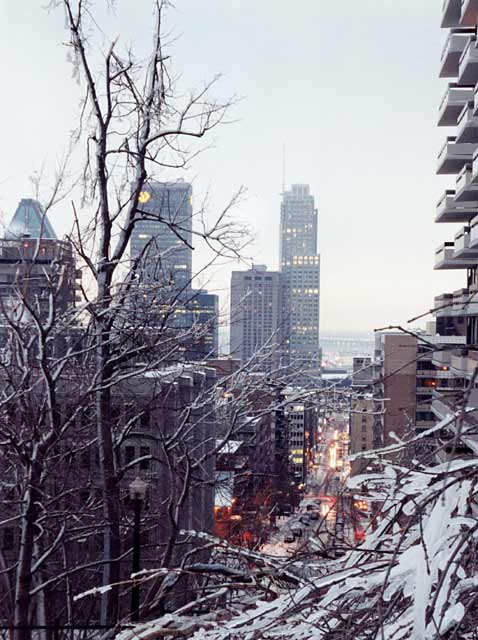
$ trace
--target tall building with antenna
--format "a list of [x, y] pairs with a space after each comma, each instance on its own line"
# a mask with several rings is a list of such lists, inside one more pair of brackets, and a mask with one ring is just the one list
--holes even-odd
[[314, 199], [308, 184], [292, 184], [290, 191], [284, 190], [282, 197], [280, 223], [280, 268], [283, 275], [284, 351], [285, 364], [298, 372], [297, 381], [305, 385], [316, 384], [320, 376], [321, 353], [319, 336], [320, 318], [320, 256], [318, 252], [318, 215]]

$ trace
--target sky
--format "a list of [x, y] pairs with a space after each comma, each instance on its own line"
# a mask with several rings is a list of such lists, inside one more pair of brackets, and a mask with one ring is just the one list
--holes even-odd
[[[452, 188], [452, 179], [435, 176], [436, 156], [449, 131], [436, 128], [437, 109], [447, 84], [438, 78], [438, 65], [446, 33], [440, 29], [441, 0], [430, 0], [286, 0], [178, 0], [168, 15], [168, 27], [177, 39], [170, 51], [174, 69], [184, 87], [199, 87], [218, 72], [224, 74], [216, 90], [220, 96], [240, 96], [231, 116], [232, 123], [215, 130], [208, 150], [199, 156], [184, 178], [192, 181], [198, 201], [208, 191], [212, 209], [221, 208], [241, 185], [248, 191], [236, 214], [250, 226], [254, 240], [244, 254], [253, 261], [277, 269], [280, 201], [284, 144], [287, 186], [297, 181], [311, 184], [319, 214], [319, 245], [322, 257], [321, 326], [324, 331], [369, 331], [379, 327], [403, 323], [433, 307], [433, 296], [466, 286], [463, 271], [433, 271], [435, 247], [456, 235], [457, 225], [434, 225], [435, 205], [444, 188]], [[0, 55], [3, 62], [2, 75], [0, 181], [0, 210], [7, 222], [21, 197], [33, 196], [29, 177], [42, 168], [47, 179], [66, 148], [69, 134], [77, 122], [80, 91], [73, 77], [63, 42], [68, 39], [61, 11], [46, 12], [43, 1], [14, 2], [0, 0]], [[116, 0], [117, 15], [106, 15], [105, 31], [144, 54], [150, 41], [152, 5], [148, 0]], [[244, 263], [221, 265], [212, 276], [209, 285], [221, 295], [222, 308], [226, 308], [231, 268], [246, 268]], [[50, 218], [60, 234], [67, 231], [72, 220], [66, 206], [56, 209]]]

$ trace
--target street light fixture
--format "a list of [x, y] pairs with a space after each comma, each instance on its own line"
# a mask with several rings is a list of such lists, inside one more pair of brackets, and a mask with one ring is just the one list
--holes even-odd
[[[144, 501], [148, 484], [138, 477], [129, 484], [130, 499], [134, 508], [133, 547], [132, 573], [137, 574], [140, 570], [141, 530], [140, 532], [141, 518], [141, 511]], [[131, 622], [139, 622], [140, 596], [140, 584], [138, 579], [134, 578], [133, 582], [131, 600]]]

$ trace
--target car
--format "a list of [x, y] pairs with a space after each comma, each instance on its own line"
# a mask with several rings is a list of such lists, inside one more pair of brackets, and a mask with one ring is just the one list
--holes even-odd
[[291, 527], [292, 534], [296, 537], [301, 537], [303, 533], [302, 529], [299, 527], [293, 527], [292, 529]]
[[284, 543], [289, 544], [294, 542], [295, 541], [295, 537], [292, 535], [286, 535], [284, 538]]

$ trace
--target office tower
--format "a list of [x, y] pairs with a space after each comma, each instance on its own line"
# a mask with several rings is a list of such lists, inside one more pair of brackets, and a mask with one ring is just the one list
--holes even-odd
[[32, 316], [27, 306], [36, 312], [40, 318], [46, 318], [53, 303], [57, 313], [64, 312], [75, 305], [76, 280], [82, 276], [76, 269], [73, 248], [70, 242], [57, 240], [54, 230], [40, 204], [33, 199], [22, 199], [5, 232], [5, 238], [0, 240], [0, 296], [2, 300], [2, 325], [6, 322], [5, 315], [23, 324], [30, 322]]
[[281, 208], [280, 233], [280, 267], [283, 275], [284, 301], [285, 363], [298, 372], [298, 380], [304, 385], [315, 384], [320, 376], [320, 363], [321, 359], [319, 339], [320, 297], [320, 256], [317, 250], [317, 211], [313, 197], [310, 193], [309, 185], [295, 183], [290, 190], [283, 193]]
[[435, 352], [433, 362], [450, 372], [455, 379], [473, 380], [473, 389], [464, 396], [453, 389], [445, 393], [435, 393], [432, 405], [433, 411], [438, 418], [452, 414], [466, 401], [468, 410], [478, 406], [478, 392], [473, 376], [478, 363], [478, 233], [478, 100], [476, 90], [478, 79], [477, 13], [476, 2], [469, 0], [444, 0], [442, 10], [442, 28], [446, 29], [446, 40], [440, 63], [439, 74], [448, 84], [438, 112], [438, 127], [447, 127], [447, 137], [438, 155], [437, 174], [449, 176], [450, 186], [437, 202], [435, 222], [459, 225], [454, 238], [438, 247], [435, 257], [435, 270], [464, 269], [463, 288], [453, 292], [447, 292], [435, 298], [435, 314], [438, 333], [454, 335], [463, 342]]
[[188, 359], [193, 360], [200, 360], [217, 357], [219, 350], [218, 325], [219, 319], [219, 303], [218, 296], [205, 290], [193, 290], [189, 291], [188, 298], [185, 304], [186, 313], [185, 318], [187, 327], [191, 327], [195, 335], [192, 339], [191, 347], [188, 351]]
[[281, 274], [277, 272], [271, 272], [263, 265], [255, 265], [252, 269], [245, 271], [233, 271], [231, 278], [230, 342], [230, 353], [233, 358], [240, 358], [243, 363], [249, 363], [253, 357], [253, 365], [260, 370], [270, 370], [278, 366], [280, 361], [282, 319]]
[[190, 287], [192, 275], [192, 188], [190, 184], [183, 181], [164, 183], [150, 181], [139, 196], [138, 218], [131, 236], [130, 253], [132, 261], [139, 261], [140, 268], [138, 281], [143, 294], [147, 293], [148, 303], [156, 298], [160, 302], [165, 294], [170, 296], [171, 291], [176, 293]]
[[39, 202], [32, 199], [21, 199], [16, 211], [12, 219], [5, 232], [5, 238], [11, 240], [29, 237], [37, 239], [41, 238], [43, 239], [56, 240], [57, 238], [53, 228], [50, 223], [47, 216]]

